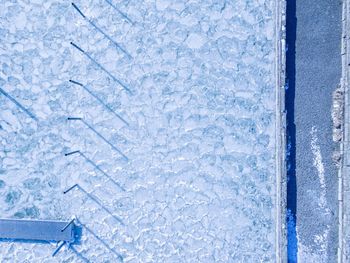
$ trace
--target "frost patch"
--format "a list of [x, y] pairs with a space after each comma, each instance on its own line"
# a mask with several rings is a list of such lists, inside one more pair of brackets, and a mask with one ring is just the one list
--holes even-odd
[[[317, 128], [313, 126], [311, 130], [311, 148], [313, 155], [313, 164], [318, 172], [319, 181], [321, 190], [320, 197], [319, 207], [323, 209], [325, 215], [330, 213], [327, 203], [326, 196], [325, 171], [324, 165], [322, 159], [321, 151], [318, 142], [317, 132]], [[328, 243], [329, 227], [328, 225], [321, 235], [315, 235], [314, 239], [314, 243], [318, 246], [318, 254], [311, 253], [306, 249], [301, 246], [300, 250], [298, 249], [301, 258], [299, 262], [326, 262], [323, 260], [328, 258], [327, 249]]]
[[313, 155], [313, 164], [316, 169], [317, 169], [318, 173], [319, 181], [321, 189], [320, 203], [319, 204], [321, 208], [326, 210], [328, 214], [330, 209], [326, 208], [327, 204], [326, 197], [326, 192], [325, 175], [325, 171], [321, 153], [320, 147], [318, 143], [317, 130], [317, 128], [313, 127], [312, 126], [311, 135], [311, 148]]
[[319, 248], [316, 253], [311, 249], [299, 242], [298, 247], [298, 260], [297, 262], [320, 263], [326, 263], [328, 262], [327, 249], [327, 242], [329, 230], [329, 226], [327, 226], [327, 229], [325, 229], [322, 235], [316, 235], [314, 239], [315, 243], [319, 246]]

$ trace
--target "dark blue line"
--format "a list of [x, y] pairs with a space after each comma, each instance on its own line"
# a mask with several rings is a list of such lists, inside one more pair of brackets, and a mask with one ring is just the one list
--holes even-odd
[[109, 175], [105, 172], [96, 164], [90, 159], [81, 152], [78, 149], [77, 151], [73, 151], [65, 154], [65, 156], [73, 155], [74, 154], [79, 153], [80, 155], [81, 156], [96, 169], [102, 173], [104, 175], [111, 181], [119, 188], [123, 191], [126, 191], [125, 188], [124, 188]]
[[69, 43], [81, 52], [85, 54], [85, 51], [74, 43], [72, 42]]
[[63, 192], [63, 194], [66, 194], [73, 189], [79, 185], [77, 184], [75, 184]]
[[129, 126], [129, 123], [118, 114], [110, 107], [101, 100], [103, 99], [101, 99], [91, 91], [84, 85], [78, 82], [71, 80], [69, 80], [70, 82], [80, 86], [83, 88], [92, 96], [97, 100], [106, 108], [111, 112], [124, 123]]
[[116, 78], [107, 70], [99, 63], [94, 59], [87, 53], [83, 53], [92, 61], [102, 70], [107, 74], [116, 82], [121, 86], [128, 92], [131, 94], [132, 93], [131, 91], [126, 85]]
[[118, 48], [125, 54], [130, 58], [128, 59], [132, 59], [132, 56], [119, 44], [115, 41], [109, 36], [92, 21], [90, 20], [87, 21], [98, 31], [102, 34], [109, 40]]
[[134, 25], [134, 23], [126, 14], [121, 11], [108, 0], [104, 0], [113, 8], [126, 20], [133, 25]]
[[73, 222], [74, 224], [75, 218], [72, 218], [74, 219], [70, 219], [72, 220], [68, 222], [61, 230], [61, 232], [64, 232]]
[[83, 154], [84, 153], [79, 152], [82, 157], [96, 169], [100, 172], [105, 176], [113, 183], [123, 191], [125, 191], [125, 189], [109, 175], [105, 172], [96, 164], [90, 159]]
[[36, 121], [38, 121], [37, 117], [32, 113], [24, 107], [12, 97], [5, 91], [1, 88], [0, 87], [0, 92], [11, 101], [23, 111], [28, 115], [28, 116]]
[[286, 55], [286, 86], [287, 88], [285, 96], [285, 105], [287, 112], [286, 116], [287, 122], [287, 146], [288, 150], [287, 155], [287, 213], [286, 217], [287, 229], [287, 237], [288, 245], [287, 243], [288, 261], [290, 263], [297, 263], [298, 245], [296, 226], [297, 224], [297, 191], [296, 168], [296, 141], [295, 110], [295, 83], [296, 65], [295, 61], [296, 55], [296, 44], [295, 46], [296, 38], [297, 23], [296, 12], [296, 0], [287, 0], [286, 33], [286, 41], [288, 49]]
[[80, 152], [78, 149], [77, 151], [73, 151], [65, 154], [65, 156], [67, 156], [75, 154]]
[[105, 211], [110, 215], [117, 221], [122, 225], [125, 225], [121, 219], [117, 216], [115, 215], [99, 201], [95, 196], [88, 192], [79, 185], [77, 183], [77, 188], [79, 189], [90, 198], [97, 204]]
[[123, 256], [112, 248], [102, 239], [98, 236], [88, 227], [84, 224], [78, 220], [77, 220], [82, 227], [83, 227], [98, 240], [110, 251], [117, 256], [120, 261], [123, 261]]
[[72, 5], [80, 14], [84, 19], [88, 22], [99, 32], [103, 35], [110, 41], [119, 49], [131, 59], [132, 59], [132, 57], [120, 44], [115, 41], [99, 27], [91, 20], [87, 18], [79, 8], [73, 3], [72, 4]]
[[66, 243], [64, 240], [55, 250], [52, 255], [53, 258], [61, 249]]
[[73, 80], [68, 80], [72, 83], [83, 87], [84, 85], [78, 82]]
[[72, 45], [79, 50], [86, 56], [96, 65], [103, 71], [107, 74], [116, 82], [125, 89], [125, 90], [131, 94], [132, 94], [131, 90], [123, 83], [115, 77], [99, 63], [86, 52], [83, 50], [78, 46], [72, 42], [70, 42], [71, 44]]
[[86, 17], [78, 7], [73, 3], [72, 4], [72, 5], [79, 13], [83, 18], [87, 18]]
[[80, 117], [68, 117], [67, 120], [82, 120], [82, 118]]
[[83, 120], [81, 121], [98, 136], [109, 145], [110, 145], [110, 147], [120, 154], [127, 162], [129, 160], [127, 156], [123, 154], [120, 150], [111, 143], [103, 136], [90, 125], [88, 123]]
[[85, 257], [72, 246], [74, 245], [70, 245], [69, 247], [80, 259], [86, 263], [90, 263], [92, 262]]

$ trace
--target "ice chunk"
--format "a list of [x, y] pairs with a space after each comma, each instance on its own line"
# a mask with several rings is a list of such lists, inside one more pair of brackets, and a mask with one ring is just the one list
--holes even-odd
[[6, 81], [2, 78], [0, 76], [0, 85], [2, 86], [6, 84]]
[[[108, 35], [127, 49], [129, 44], [134, 55], [133, 59], [119, 58], [106, 40], [78, 15], [69, 2], [35, 0], [19, 1], [7, 1], [0, 11], [0, 35], [4, 37], [4, 44], [0, 50], [0, 84], [41, 120], [37, 124], [18, 111], [4, 96], [0, 96], [1, 149], [0, 154], [0, 191], [3, 196], [0, 214], [10, 217], [70, 218], [73, 213], [84, 222], [96, 236], [86, 232], [83, 236], [84, 246], [76, 248], [82, 256], [93, 262], [113, 260], [101, 240], [111, 247], [120, 249], [127, 262], [150, 261], [163, 262], [250, 262], [256, 260], [274, 260], [275, 242], [268, 233], [274, 233], [274, 172], [275, 86], [273, 59], [276, 55], [271, 34], [274, 30], [272, 5], [266, 1], [206, 1], [190, 0], [122, 1], [111, 1], [121, 11], [137, 19], [134, 24], [124, 20], [104, 1], [84, 1], [81, 10], [105, 29]], [[23, 260], [45, 262], [51, 247], [26, 248], [8, 243], [12, 250], [0, 251], [0, 262], [23, 254]], [[129, 94], [114, 85], [99, 68], [91, 64], [91, 60], [70, 47], [69, 41], [74, 41], [116, 76], [120, 76], [133, 87], [133, 94]], [[122, 161], [80, 121], [66, 121], [68, 116], [82, 117], [129, 157], [129, 161]], [[103, 102], [124, 117], [130, 125], [123, 124], [111, 115], [80, 87], [69, 83], [69, 78], [80, 82], [100, 97]], [[102, 200], [99, 206], [87, 194], [76, 188], [65, 195], [61, 192], [76, 183]], [[79, 260], [76, 254], [63, 252], [56, 257], [59, 262]], [[79, 153], [63, 156], [67, 152], [79, 150], [101, 167], [102, 171], [96, 170]], [[124, 225], [117, 225], [105, 209], [122, 219]], [[124, 187], [125, 192], [115, 187], [103, 172]]]
[[226, 60], [228, 58], [232, 56], [235, 57], [240, 57], [241, 53], [243, 52], [242, 48], [243, 47], [239, 45], [242, 44], [238, 41], [240, 40], [230, 38], [226, 36], [223, 36], [218, 39], [217, 40], [217, 47], [222, 59]]
[[9, 75], [11, 71], [9, 65], [8, 64], [4, 62], [2, 65], [2, 71], [4, 74], [5, 75]]
[[17, 29], [24, 29], [26, 25], [27, 21], [27, 18], [25, 12], [21, 12], [20, 14], [16, 15], [15, 25]]
[[115, 203], [115, 207], [119, 210], [117, 211], [127, 211], [131, 209], [133, 209], [134, 205], [133, 200], [129, 197], [119, 198]]
[[263, 147], [267, 147], [269, 144], [270, 139], [269, 135], [265, 134], [260, 134], [258, 137], [258, 143], [262, 145]]
[[26, 214], [24, 210], [21, 210], [17, 212], [13, 215], [15, 218], [21, 219], [26, 217]]
[[167, 0], [156, 0], [156, 8], [160, 11], [164, 11], [171, 3], [171, 1]]
[[0, 179], [0, 189], [4, 188], [6, 184], [5, 183], [4, 181]]
[[29, 178], [23, 181], [23, 183], [24, 187], [30, 190], [39, 190], [40, 188], [40, 178]]
[[189, 48], [198, 49], [199, 49], [203, 46], [206, 41], [205, 37], [200, 34], [196, 33], [191, 33], [186, 40], [186, 42]]
[[9, 110], [4, 110], [0, 112], [1, 119], [6, 122], [10, 125], [15, 129], [17, 129], [21, 126], [16, 116]]
[[222, 140], [224, 136], [224, 129], [218, 126], [214, 125], [209, 125], [209, 126], [203, 129], [203, 136], [207, 139], [214, 140]]
[[35, 206], [30, 206], [32, 207], [28, 207], [24, 209], [26, 216], [30, 218], [39, 218], [37, 217], [41, 214], [40, 213], [39, 209]]
[[9, 76], [8, 79], [8, 83], [13, 86], [15, 86], [19, 84], [20, 83], [19, 79], [13, 76]]
[[8, 205], [12, 206], [17, 203], [20, 199], [22, 195], [22, 192], [20, 190], [16, 189], [10, 189], [10, 191], [6, 194], [5, 201]]
[[22, 209], [14, 214], [14, 217], [17, 218], [38, 218], [40, 214], [40, 213], [39, 209], [35, 206], [30, 206], [32, 207], [29, 207]]

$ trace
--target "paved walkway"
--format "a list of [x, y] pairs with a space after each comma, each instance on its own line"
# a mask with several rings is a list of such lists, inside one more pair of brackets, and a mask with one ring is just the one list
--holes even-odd
[[290, 165], [288, 189], [288, 208], [296, 225], [289, 223], [289, 262], [336, 262], [338, 242], [338, 210], [337, 191], [338, 187], [337, 170], [332, 161], [332, 154], [336, 147], [332, 140], [332, 121], [331, 117], [332, 93], [340, 81], [341, 73], [341, 2], [332, 0], [297, 0], [289, 2], [287, 7], [289, 16], [287, 27], [288, 36], [287, 73], [289, 81], [289, 88], [287, 92], [287, 98], [289, 142], [291, 143]]

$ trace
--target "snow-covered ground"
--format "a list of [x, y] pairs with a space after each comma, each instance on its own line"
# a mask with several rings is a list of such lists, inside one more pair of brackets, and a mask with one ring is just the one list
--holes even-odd
[[[95, 0], [74, 2], [81, 13], [67, 1], [9, 1], [1, 0], [0, 9], [0, 210], [1, 217], [56, 219], [69, 220], [74, 214], [84, 227], [80, 243], [62, 251], [54, 258], [49, 257], [56, 245], [0, 242], [0, 262], [115, 262], [122, 258], [126, 262], [275, 262], [275, 135], [274, 10], [275, 0], [203, 1], [119, 1]], [[63, 191], [75, 184], [80, 185], [64, 195]], [[81, 117], [83, 120], [67, 120], [67, 117]], [[77, 150], [81, 152], [66, 156], [65, 154]]]

